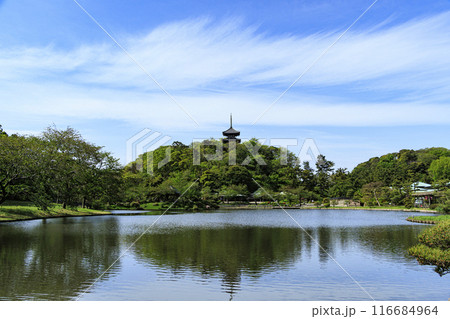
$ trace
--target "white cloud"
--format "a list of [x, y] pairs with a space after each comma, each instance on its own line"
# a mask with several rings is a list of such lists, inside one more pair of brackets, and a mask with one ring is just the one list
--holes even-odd
[[[350, 32], [325, 55], [299, 83], [299, 87], [321, 88], [323, 93], [327, 87], [339, 85], [343, 93], [332, 92], [336, 100], [322, 96], [306, 95], [295, 88], [257, 123], [269, 125], [322, 125], [369, 126], [425, 124], [449, 124], [450, 112], [443, 102], [448, 102], [450, 85], [450, 12], [437, 16], [392, 27], [362, 32]], [[176, 22], [159, 27], [144, 36], [127, 36], [119, 40], [133, 57], [169, 91], [204, 126], [215, 125], [232, 111], [249, 124], [338, 36], [337, 32], [300, 37], [292, 35], [274, 36], [259, 33], [256, 28], [246, 28], [234, 20], [216, 24], [206, 20]], [[0, 49], [0, 95], [3, 111], [56, 116], [117, 119], [163, 127], [196, 129], [191, 120], [119, 49], [112, 44], [101, 44], [68, 51], [52, 47]], [[375, 96], [391, 95], [389, 102], [369, 102]], [[420, 116], [424, 112], [441, 115], [430, 117]], [[353, 90], [358, 92], [358, 98], [348, 94]]]
[[[123, 120], [143, 126], [149, 126], [153, 128], [170, 129], [198, 130], [197, 126], [169, 99], [162, 93], [139, 93], [116, 90], [68, 88], [64, 85], [54, 84], [52, 86], [42, 87], [38, 85], [22, 85], [23, 94], [16, 96], [14, 90], [5, 98], [11, 101], [8, 106], [12, 112], [41, 115], [91, 119], [108, 119]], [[301, 102], [293, 99], [284, 99], [257, 122], [262, 125], [283, 125], [294, 126], [317, 125], [340, 126], [380, 126], [403, 125], [448, 124], [450, 117], [450, 108], [444, 105], [400, 103], [375, 103], [362, 105], [353, 103], [335, 103], [322, 99], [306, 96], [297, 96]], [[176, 99], [188, 110], [204, 129], [223, 125], [230, 112], [234, 113], [240, 125], [250, 125], [261, 111], [261, 105], [267, 106], [271, 101], [267, 94], [251, 95], [246, 92], [232, 92], [234, 93], [191, 95], [177, 95]], [[424, 114], [439, 114], [439, 116], [424, 116]]]

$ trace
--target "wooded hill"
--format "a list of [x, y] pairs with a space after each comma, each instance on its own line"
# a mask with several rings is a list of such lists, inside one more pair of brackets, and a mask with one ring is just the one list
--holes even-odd
[[[431, 148], [419, 150], [406, 150], [373, 158], [366, 162], [359, 164], [351, 173], [341, 167], [336, 169], [333, 162], [320, 155], [313, 167], [309, 162], [300, 163], [293, 153], [276, 147], [257, 144], [259, 143], [255, 139], [237, 145], [235, 151], [230, 152], [226, 144], [221, 158], [212, 157], [221, 141], [210, 140], [206, 143], [215, 145], [184, 145], [176, 141], [172, 146], [159, 147], [153, 154], [153, 165], [149, 173], [147, 157], [145, 154], [124, 169], [124, 180], [125, 184], [124, 201], [132, 203], [167, 201], [173, 200], [190, 186], [188, 197], [198, 206], [202, 200], [210, 204], [222, 200], [244, 201], [248, 200], [271, 201], [275, 199], [287, 205], [292, 205], [310, 202], [328, 205], [333, 198], [346, 198], [356, 200], [370, 206], [392, 205], [412, 207], [413, 202], [410, 185], [418, 181], [433, 183], [438, 187], [445, 188], [450, 178], [450, 150], [443, 148]], [[171, 160], [163, 166], [158, 168], [155, 163], [161, 162], [169, 151], [172, 155]], [[236, 153], [236, 165], [229, 165], [230, 159]], [[192, 161], [197, 148], [197, 165]]]
[[53, 127], [46, 129], [40, 137], [8, 136], [0, 127], [0, 203], [7, 199], [31, 200], [44, 209], [52, 203], [58, 202], [70, 206], [84, 205], [96, 208], [148, 208], [158, 204], [162, 208], [170, 206], [191, 209], [214, 208], [222, 201], [261, 201], [272, 202], [276, 200], [286, 205], [301, 205], [307, 203], [329, 206], [335, 198], [353, 199], [369, 206], [402, 205], [408, 207], [412, 206], [411, 184], [418, 181], [430, 183], [442, 191], [440, 199], [442, 207], [450, 207], [449, 195], [447, 190], [450, 177], [450, 150], [443, 148], [430, 148], [419, 150], [404, 150], [371, 159], [358, 165], [350, 172], [342, 168], [335, 168], [334, 163], [321, 154], [315, 163], [300, 163], [295, 155], [285, 149], [260, 144], [254, 139], [232, 147], [216, 139], [188, 145], [176, 141], [171, 146], [162, 146], [151, 153], [143, 154], [135, 161], [121, 168], [109, 153], [83, 139], [79, 133], [73, 129], [59, 130]]

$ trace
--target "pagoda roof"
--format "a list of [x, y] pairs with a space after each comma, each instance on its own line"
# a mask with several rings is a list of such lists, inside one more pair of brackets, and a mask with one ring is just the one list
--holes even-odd
[[240, 131], [233, 129], [235, 128], [230, 127], [228, 130], [224, 131], [223, 130], [223, 135], [234, 135], [238, 136], [240, 135]]

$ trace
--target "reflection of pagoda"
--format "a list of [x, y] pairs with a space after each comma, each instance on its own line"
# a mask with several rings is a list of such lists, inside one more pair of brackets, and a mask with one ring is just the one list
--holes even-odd
[[230, 128], [227, 130], [222, 132], [225, 138], [223, 140], [224, 143], [227, 143], [231, 141], [235, 141], [236, 143], [240, 143], [241, 141], [241, 139], [235, 138], [240, 135], [240, 132], [236, 130], [232, 127], [232, 114], [230, 114]]

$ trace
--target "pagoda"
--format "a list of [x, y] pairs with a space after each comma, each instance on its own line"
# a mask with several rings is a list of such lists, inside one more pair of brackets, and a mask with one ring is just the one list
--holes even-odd
[[223, 134], [225, 138], [223, 140], [224, 143], [228, 143], [231, 141], [235, 141], [236, 143], [240, 143], [241, 141], [241, 139], [239, 139], [236, 137], [240, 135], [240, 131], [236, 130], [232, 127], [232, 114], [230, 114], [230, 128], [225, 131], [223, 131]]

